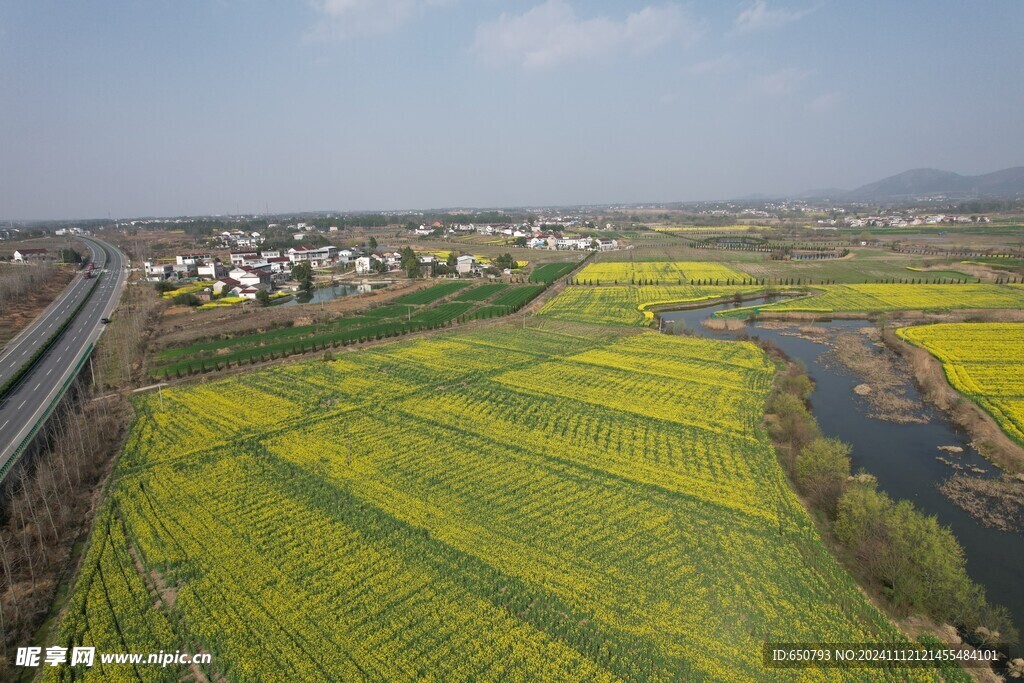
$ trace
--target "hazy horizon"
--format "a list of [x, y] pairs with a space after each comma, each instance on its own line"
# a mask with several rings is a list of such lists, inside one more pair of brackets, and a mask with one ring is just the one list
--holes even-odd
[[985, 3], [907, 3], [757, 0], [735, 3], [412, 0], [313, 0], [297, 3], [191, 0], [138, 3], [116, 0], [96, 6], [12, 0], [0, 8], [0, 86], [7, 96], [0, 112], [0, 217], [16, 220], [416, 209], [420, 207], [527, 207], [716, 201], [756, 194], [783, 197], [826, 186], [850, 189], [912, 168], [931, 167], [972, 176], [1022, 164], [1024, 147], [1019, 131], [1024, 101], [1015, 39], [1024, 23], [1024, 3], [1008, 0]]

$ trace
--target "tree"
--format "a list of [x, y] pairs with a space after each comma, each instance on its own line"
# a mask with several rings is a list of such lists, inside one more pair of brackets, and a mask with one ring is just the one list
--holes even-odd
[[850, 473], [850, 446], [837, 439], [817, 438], [800, 450], [795, 462], [795, 479], [798, 487], [820, 508], [826, 511], [831, 515], [835, 513], [838, 501], [843, 492]]
[[371, 236], [368, 241], [368, 245], [371, 250], [375, 250], [377, 248], [378, 244], [376, 239], [372, 236]]
[[268, 291], [264, 289], [260, 289], [256, 295], [256, 300], [260, 306], [265, 307], [269, 306], [271, 299], [270, 295]]
[[809, 413], [803, 400], [791, 394], [779, 393], [771, 397], [766, 407], [773, 419], [769, 421], [768, 425], [773, 437], [780, 445], [780, 457], [790, 474], [794, 469], [796, 456], [805, 446], [821, 436], [820, 430], [813, 418]]
[[69, 247], [60, 249], [59, 254], [61, 262], [67, 263], [78, 264], [82, 262], [82, 255], [75, 250]]
[[401, 267], [406, 273], [409, 278], [418, 278], [421, 274], [421, 270], [419, 260], [413, 249], [407, 246], [401, 250]]
[[154, 287], [157, 292], [162, 293], [172, 291], [177, 288], [173, 283], [167, 280], [161, 280], [154, 283]]
[[1005, 611], [988, 603], [983, 588], [972, 582], [966, 572], [964, 551], [950, 530], [940, 525], [935, 517], [924, 514], [908, 501], [895, 502], [872, 485], [857, 484], [849, 487], [838, 503], [834, 530], [838, 539], [852, 551], [864, 573], [872, 580], [879, 582], [897, 611], [904, 614], [917, 610], [940, 622], [949, 622], [971, 629], [982, 627], [989, 631], [999, 630], [1003, 639], [1012, 642], [1017, 637]]
[[446, 265], [449, 269], [454, 270], [457, 266], [457, 253], [453, 250], [448, 253], [446, 260]]
[[301, 261], [293, 266], [291, 273], [292, 278], [299, 282], [301, 291], [307, 294], [313, 292], [312, 267], [308, 261]]
[[190, 293], [182, 293], [173, 297], [173, 303], [178, 305], [197, 306], [202, 302], [194, 295]]
[[504, 253], [495, 258], [494, 263], [496, 267], [500, 269], [507, 268], [511, 270], [518, 268], [518, 265], [510, 253]]

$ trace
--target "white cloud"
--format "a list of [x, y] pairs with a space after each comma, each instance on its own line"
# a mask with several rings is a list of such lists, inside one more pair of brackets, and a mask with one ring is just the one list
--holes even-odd
[[842, 94], [834, 91], [820, 94], [811, 101], [811, 107], [813, 111], [820, 113], [826, 113], [835, 109], [842, 101]]
[[774, 97], [794, 94], [803, 81], [809, 76], [812, 72], [792, 67], [787, 67], [755, 78], [752, 83], [752, 93], [759, 96]]
[[566, 0], [549, 0], [519, 15], [503, 13], [497, 20], [478, 26], [473, 47], [474, 52], [487, 62], [498, 64], [510, 63], [533, 69], [549, 67], [566, 62], [592, 60], [620, 50], [642, 51], [655, 49], [672, 40], [690, 43], [704, 31], [702, 23], [691, 19], [677, 4], [650, 5], [619, 20], [601, 16], [588, 19], [580, 18]]
[[686, 67], [685, 71], [690, 74], [696, 76], [719, 76], [737, 70], [741, 64], [741, 60], [730, 52], [726, 54], [699, 62]]
[[752, 4], [746, 7], [737, 17], [734, 23], [734, 32], [738, 34], [750, 33], [758, 31], [775, 29], [797, 21], [812, 12], [816, 8], [809, 8], [797, 10], [781, 9], [770, 9], [766, 0], [754, 0]]
[[313, 7], [319, 18], [309, 36], [315, 39], [348, 38], [358, 35], [386, 33], [433, 7], [449, 4], [451, 0], [311, 0]]

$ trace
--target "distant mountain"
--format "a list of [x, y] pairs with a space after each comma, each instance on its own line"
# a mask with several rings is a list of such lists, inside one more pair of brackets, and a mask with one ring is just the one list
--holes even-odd
[[844, 195], [843, 199], [856, 200], [880, 200], [938, 195], [1011, 196], [1024, 195], [1024, 167], [1015, 167], [987, 174], [975, 176], [964, 176], [952, 172], [926, 168], [910, 170], [860, 187]]
[[849, 191], [838, 188], [819, 188], [806, 191], [795, 196], [796, 199], [824, 199], [845, 197]]

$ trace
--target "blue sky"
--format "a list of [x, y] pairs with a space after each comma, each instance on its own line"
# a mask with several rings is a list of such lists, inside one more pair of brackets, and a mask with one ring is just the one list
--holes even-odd
[[917, 166], [977, 174], [1024, 163], [1023, 1], [923, 1], [753, 0], [718, 2], [427, 0], [3, 0], [0, 14], [0, 217], [13, 219], [413, 208], [681, 201], [854, 186]]

